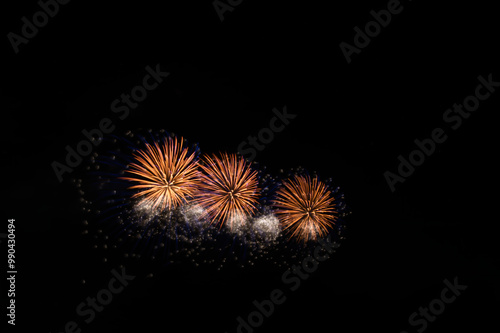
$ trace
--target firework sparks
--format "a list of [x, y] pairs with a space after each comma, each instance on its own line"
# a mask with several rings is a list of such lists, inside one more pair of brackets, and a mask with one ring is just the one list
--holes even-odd
[[284, 182], [282, 187], [277, 191], [276, 198], [273, 202], [278, 217], [285, 231], [289, 233], [291, 238], [295, 236], [299, 241], [316, 240], [318, 236], [322, 237], [328, 233], [328, 229], [332, 227], [338, 216], [335, 216], [336, 210], [333, 197], [325, 184], [320, 181], [315, 176], [312, 180], [309, 176], [297, 176]]
[[251, 169], [249, 165], [244, 159], [233, 154], [221, 154], [221, 157], [214, 156], [205, 158], [205, 164], [200, 164], [201, 168], [204, 172], [201, 177], [200, 191], [196, 199], [198, 204], [202, 206], [206, 211], [207, 215], [212, 219], [211, 223], [220, 223], [221, 227], [227, 221], [231, 229], [233, 221], [244, 220], [256, 210], [258, 185], [257, 172]]
[[154, 143], [154, 145], [147, 144], [145, 149], [137, 151], [134, 155], [136, 163], [131, 163], [128, 172], [132, 176], [121, 178], [137, 183], [129, 188], [141, 190], [132, 196], [141, 199], [140, 204], [149, 207], [154, 210], [159, 209], [163, 210], [177, 208], [195, 195], [199, 181], [199, 175], [197, 157], [196, 151], [189, 154], [187, 147], [184, 147], [184, 141], [181, 137], [179, 141], [175, 138], [166, 138], [162, 144]]

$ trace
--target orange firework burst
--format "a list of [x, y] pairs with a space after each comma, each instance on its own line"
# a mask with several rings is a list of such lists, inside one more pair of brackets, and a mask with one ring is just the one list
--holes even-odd
[[201, 167], [204, 172], [200, 187], [200, 191], [196, 199], [197, 203], [203, 207], [206, 211], [206, 215], [210, 216], [212, 223], [216, 222], [220, 222], [221, 227], [228, 220], [231, 228], [234, 221], [240, 221], [247, 216], [252, 214], [256, 209], [258, 195], [257, 190], [258, 181], [257, 176], [257, 172], [251, 169], [249, 165], [244, 159], [233, 154], [221, 154], [221, 157], [214, 156], [205, 158], [205, 164], [201, 164]]
[[327, 234], [329, 229], [334, 225], [334, 221], [337, 219], [334, 198], [326, 185], [315, 177], [311, 180], [310, 176], [296, 176], [292, 179], [288, 179], [277, 191], [276, 198], [273, 203], [276, 208], [276, 213], [284, 229], [290, 233], [290, 238], [294, 236], [300, 241], [314, 240]]
[[197, 189], [199, 182], [199, 175], [197, 157], [196, 151], [189, 154], [187, 147], [184, 147], [184, 141], [182, 137], [179, 141], [175, 138], [166, 138], [162, 144], [154, 143], [154, 145], [147, 144], [145, 149], [137, 151], [134, 155], [136, 162], [131, 164], [128, 172], [134, 176], [122, 178], [137, 183], [129, 189], [139, 189], [142, 190], [132, 196], [141, 198], [140, 203], [154, 209], [173, 209], [184, 203], [187, 199], [193, 197]]

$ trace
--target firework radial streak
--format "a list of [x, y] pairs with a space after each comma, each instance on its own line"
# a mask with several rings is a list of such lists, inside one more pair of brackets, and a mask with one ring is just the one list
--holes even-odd
[[196, 202], [204, 208], [212, 223], [220, 224], [221, 228], [227, 221], [230, 229], [233, 227], [233, 223], [240, 223], [250, 216], [257, 210], [258, 198], [258, 182], [257, 171], [251, 169], [249, 164], [241, 157], [239, 157], [235, 154], [228, 154], [224, 153], [219, 156], [206, 156], [204, 159], [205, 164], [200, 164], [202, 171], [200, 190], [196, 198]]
[[331, 194], [327, 186], [316, 177], [312, 178], [305, 176], [296, 175], [294, 178], [284, 181], [282, 186], [277, 190], [276, 197], [273, 202], [276, 212], [284, 231], [290, 233], [290, 238], [294, 237], [298, 240], [308, 241], [309, 240], [316, 240], [318, 236], [322, 237], [327, 234], [337, 218], [336, 213], [337, 213], [335, 199]]
[[178, 141], [177, 137], [171, 138], [167, 137], [162, 144], [154, 143], [154, 145], [146, 144], [146, 149], [135, 152], [135, 156], [136, 163], [132, 163], [127, 171], [131, 176], [121, 178], [137, 183], [129, 188], [141, 190], [132, 196], [141, 199], [140, 203], [153, 209], [174, 209], [178, 207], [194, 196], [197, 190], [199, 183], [199, 176], [197, 156], [196, 151], [189, 154], [188, 148], [184, 146], [184, 141], [182, 137]]

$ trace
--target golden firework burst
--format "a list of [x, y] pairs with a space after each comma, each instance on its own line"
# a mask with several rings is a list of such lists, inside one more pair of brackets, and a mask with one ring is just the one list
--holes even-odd
[[283, 230], [289, 233], [290, 238], [294, 237], [305, 242], [309, 240], [315, 240], [326, 235], [328, 231], [335, 223], [337, 211], [335, 207], [334, 198], [326, 185], [315, 177], [311, 179], [309, 176], [302, 176], [296, 175], [296, 176], [283, 182], [282, 186], [277, 190], [276, 197], [272, 203], [276, 209], [276, 213], [283, 227]]
[[196, 202], [204, 208], [206, 213], [211, 219], [211, 223], [220, 223], [220, 226], [229, 221], [229, 227], [232, 228], [233, 222], [242, 221], [256, 210], [258, 195], [258, 183], [257, 172], [251, 169], [249, 164], [242, 158], [234, 154], [229, 155], [224, 153], [219, 156], [205, 156], [204, 163], [200, 165], [203, 172], [201, 178], [200, 191], [196, 198]]
[[189, 153], [189, 149], [184, 146], [184, 139], [181, 137], [179, 141], [176, 136], [173, 138], [167, 137], [163, 143], [146, 144], [145, 149], [139, 150], [134, 154], [135, 162], [131, 163], [127, 172], [132, 176], [122, 178], [137, 184], [128, 188], [141, 190], [133, 195], [133, 197], [141, 198], [140, 203], [152, 209], [173, 209], [179, 206], [195, 195], [199, 182], [199, 174], [197, 156], [196, 152]]

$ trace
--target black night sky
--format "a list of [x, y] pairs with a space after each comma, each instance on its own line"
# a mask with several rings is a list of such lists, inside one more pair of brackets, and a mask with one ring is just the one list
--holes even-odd
[[[2, 82], [3, 137], [2, 172], [3, 226], [0, 233], [7, 233], [8, 219], [16, 219], [16, 326], [7, 324], [8, 316], [1, 314], [8, 333], [34, 329], [41, 332], [294, 332], [422, 332], [491, 331], [497, 324], [500, 273], [494, 196], [496, 198], [498, 123], [493, 120], [499, 106], [500, 76], [498, 37], [500, 25], [493, 3], [455, 3], [437, 5], [430, 1], [341, 1], [336, 3], [233, 0], [153, 3], [143, 2], [92, 3], [72, 1], [54, 8], [55, 0], [37, 2], [33, 0], [6, 4], [2, 11], [4, 40]], [[300, 166], [340, 185], [350, 210], [341, 246], [293, 291], [281, 278], [287, 268], [264, 262], [247, 268], [192, 265], [189, 259], [165, 266], [167, 259], [125, 258], [126, 248], [107, 248], [83, 210], [81, 195], [72, 180], [87, 178], [88, 156], [59, 182], [52, 162], [65, 163], [67, 145], [74, 148], [84, 137], [82, 131], [97, 128], [104, 117], [112, 120], [112, 136], [146, 129], [165, 130], [197, 143], [203, 153], [237, 152], [240, 144], [269, 126], [275, 111], [284, 109], [295, 116], [253, 159], [271, 175]], [[103, 289], [121, 266], [135, 278], [87, 324], [76, 312], [77, 306]], [[170, 73], [141, 101], [129, 108], [127, 116], [113, 111], [112, 102], [142, 83], [148, 67]], [[252, 301], [269, 300], [274, 289], [283, 290], [285, 299], [257, 328], [238, 330], [238, 316], [246, 319], [256, 308]], [[437, 315], [411, 325], [409, 316], [443, 299], [444, 280], [455, 281], [467, 287]], [[433, 150], [391, 188], [386, 173], [399, 176], [400, 155], [407, 161], [418, 146], [414, 141], [427, 142], [435, 136]], [[24, 16], [30, 23], [44, 2], [51, 3], [52, 16], [35, 33], [26, 27], [23, 35]], [[391, 20], [365, 40], [357, 34], [382, 10], [391, 14]], [[7, 271], [7, 243], [2, 237], [2, 270]], [[349, 44], [349, 64], [340, 44]], [[6, 294], [9, 286], [4, 283], [1, 293]]]

